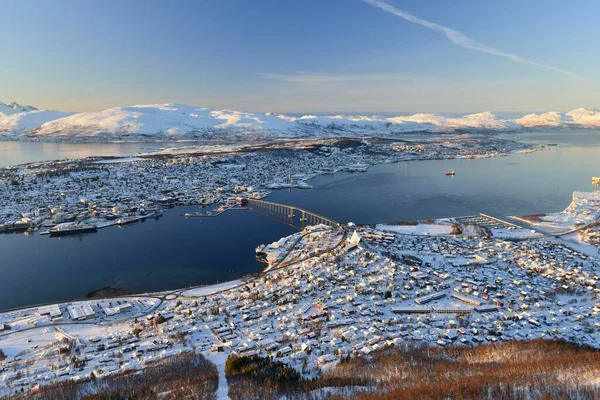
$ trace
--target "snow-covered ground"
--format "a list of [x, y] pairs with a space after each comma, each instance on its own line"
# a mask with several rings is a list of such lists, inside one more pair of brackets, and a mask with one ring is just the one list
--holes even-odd
[[591, 243], [587, 240], [585, 235], [582, 235], [582, 232], [575, 232], [560, 237], [560, 241], [570, 247], [584, 254], [595, 256], [600, 256], [600, 241], [597, 240]]
[[545, 232], [553, 234], [562, 234], [581, 229], [591, 224], [600, 220], [600, 191], [588, 192], [575, 191], [572, 196], [572, 200], [568, 207], [560, 212], [543, 215], [536, 218], [526, 217], [513, 217], [527, 223]]
[[531, 229], [492, 228], [491, 230], [494, 237], [498, 238], [511, 239], [539, 238], [543, 236], [543, 234]]
[[444, 224], [435, 224], [419, 223], [415, 225], [395, 225], [379, 224], [375, 227], [379, 230], [397, 233], [401, 234], [416, 235], [450, 235], [452, 232], [452, 226]]
[[210, 353], [207, 357], [207, 359], [214, 363], [217, 369], [219, 376], [218, 383], [218, 387], [216, 395], [218, 400], [229, 400], [228, 389], [228, 385], [227, 380], [225, 374], [225, 365], [227, 357], [227, 354], [223, 353]]
[[542, 221], [562, 229], [572, 229], [581, 225], [586, 225], [597, 220], [600, 215], [600, 191], [588, 192], [581, 192], [577, 191], [573, 193], [571, 204], [566, 209], [559, 213], [550, 214], [540, 217]]
[[[243, 143], [239, 143], [237, 144], [202, 144], [179, 147], [169, 147], [146, 153], [140, 153], [139, 156], [173, 155], [188, 154], [194, 154], [199, 153], [206, 154], [225, 153], [238, 151], [248, 145]], [[253, 143], [255, 146], [257, 143]]]
[[181, 296], [190, 297], [199, 297], [204, 296], [211, 295], [224, 290], [228, 290], [243, 285], [244, 281], [240, 279], [239, 280], [235, 280], [221, 283], [202, 287], [191, 289], [183, 292]]

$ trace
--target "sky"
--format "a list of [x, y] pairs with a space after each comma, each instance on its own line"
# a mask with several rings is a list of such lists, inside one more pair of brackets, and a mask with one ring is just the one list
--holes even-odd
[[475, 112], [489, 110], [501, 112], [565, 111], [581, 107], [600, 108], [600, 23], [600, 3], [596, 0], [529, 0], [525, 1], [437, 0], [197, 0], [190, 1], [118, 0], [89, 1], [1, 0], [0, 15], [0, 101], [31, 104], [39, 108], [72, 111], [88, 111], [133, 104], [178, 103], [207, 107], [294, 113], [361, 112]]

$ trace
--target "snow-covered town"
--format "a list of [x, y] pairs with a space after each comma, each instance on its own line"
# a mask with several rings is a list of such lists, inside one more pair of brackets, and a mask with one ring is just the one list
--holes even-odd
[[[557, 232], [550, 234], [481, 214], [401, 225], [356, 226], [352, 223], [308, 226], [301, 231], [270, 244], [257, 246], [257, 252], [268, 266], [257, 276], [216, 285], [161, 293], [67, 303], [22, 309], [0, 314], [0, 395], [23, 390], [36, 390], [42, 385], [63, 380], [84, 380], [143, 368], [158, 359], [190, 351], [203, 354], [221, 369], [229, 354], [271, 356], [310, 378], [335, 365], [342, 357], [364, 355], [386, 346], [470, 346], [516, 339], [556, 338], [600, 348], [600, 259], [597, 246], [572, 242]], [[585, 221], [586, 227], [597, 223], [600, 212], [599, 192], [574, 194], [572, 203], [563, 212], [542, 217], [540, 221]], [[565, 232], [572, 230], [565, 222]]]
[[516, 2], [380, 0], [326, 1], [34, 1], [4, 1], [0, 7], [0, 40], [3, 58], [0, 89], [0, 400], [499, 400], [600, 399], [600, 85], [599, 68], [600, 2]]
[[174, 205], [214, 205], [214, 212], [221, 212], [236, 205], [236, 197], [262, 198], [271, 190], [291, 187], [311, 188], [306, 181], [317, 175], [345, 171], [364, 171], [372, 165], [407, 160], [490, 157], [505, 155], [519, 151], [531, 151], [540, 147], [492, 137], [464, 136], [437, 137], [424, 137], [413, 141], [389, 140], [325, 139], [230, 147], [225, 146], [210, 150], [203, 146], [180, 149], [169, 149], [140, 157], [50, 161], [4, 168], [0, 169], [0, 233], [24, 231], [46, 233], [53, 235], [87, 232], [113, 225], [123, 225], [142, 219], [160, 216], [163, 210]]
[[[399, 348], [463, 346], [542, 338], [560, 339], [600, 348], [599, 245], [600, 192], [574, 192], [571, 204], [562, 212], [544, 215], [515, 216], [502, 220], [483, 214], [451, 218], [361, 226], [324, 217], [301, 219], [303, 230], [270, 243], [256, 243], [256, 259], [266, 264], [262, 272], [216, 285], [20, 308], [0, 313], [0, 396], [38, 391], [42, 386], [65, 381], [82, 382], [139, 371], [169, 357], [187, 353], [201, 354], [218, 367], [220, 394], [227, 391], [223, 368], [229, 355], [270, 357], [294, 369], [305, 378], [316, 378], [348, 357], [363, 356], [390, 346]], [[41, 162], [0, 168], [0, 232], [56, 236], [91, 233], [103, 228], [161, 216], [178, 205], [197, 205], [207, 207], [196, 213], [185, 213], [182, 217], [215, 216], [234, 208], [240, 209], [267, 197], [274, 190], [288, 188], [311, 189], [310, 178], [342, 171], [360, 173], [375, 165], [402, 161], [492, 157], [543, 150], [546, 146], [521, 143], [492, 136], [467, 135], [417, 136], [400, 139], [362, 138], [337, 138], [170, 148], [129, 157], [99, 157]]]

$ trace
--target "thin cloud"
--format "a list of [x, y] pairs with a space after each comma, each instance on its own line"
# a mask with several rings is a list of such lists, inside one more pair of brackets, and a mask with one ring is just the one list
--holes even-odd
[[465, 48], [507, 58], [513, 61], [524, 64], [538, 67], [554, 71], [575, 78], [582, 78], [581, 76], [567, 70], [561, 68], [543, 64], [527, 59], [521, 57], [517, 55], [503, 52], [499, 50], [476, 41], [451, 28], [446, 27], [417, 17], [407, 12], [401, 10], [387, 3], [377, 0], [362, 0], [366, 3], [379, 8], [387, 12], [402, 18], [408, 21], [442, 33], [452, 42], [457, 45]]
[[259, 75], [270, 80], [275, 80], [284, 82], [301, 83], [328, 83], [351, 82], [397, 81], [412, 82], [418, 80], [414, 77], [400, 74], [369, 74], [343, 75], [345, 74], [337, 75], [323, 74], [301, 73], [284, 74], [272, 73], [263, 73]]

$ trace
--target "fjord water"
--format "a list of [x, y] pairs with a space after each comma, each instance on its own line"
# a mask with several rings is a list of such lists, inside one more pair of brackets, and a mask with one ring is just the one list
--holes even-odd
[[[467, 159], [416, 161], [376, 165], [363, 174], [341, 172], [333, 175], [319, 176], [310, 182], [315, 190], [295, 191], [278, 191], [269, 196], [272, 201], [299, 206], [343, 222], [351, 221], [360, 224], [365, 224], [470, 215], [480, 212], [499, 217], [561, 211], [569, 204], [573, 191], [592, 191], [591, 176], [600, 176], [600, 133], [587, 131], [584, 135], [565, 138], [568, 133], [550, 135], [541, 133], [515, 136], [520, 140], [541, 143], [562, 143], [557, 146], [532, 153], [471, 160]], [[455, 171], [457, 176], [445, 176], [445, 171]]]
[[[0, 272], [3, 284], [0, 293], [0, 310], [33, 304], [83, 298], [89, 291], [108, 286], [117, 287], [136, 293], [179, 288], [234, 279], [260, 270], [261, 265], [254, 260], [254, 248], [259, 244], [271, 242], [294, 231], [291, 227], [250, 211], [229, 211], [215, 218], [183, 218], [182, 213], [196, 211], [197, 207], [169, 209], [159, 221], [150, 220], [123, 228], [111, 227], [92, 234], [57, 239], [38, 235], [0, 235]], [[529, 154], [517, 154], [505, 157], [470, 160], [463, 159], [408, 162], [379, 165], [371, 168], [365, 173], [342, 173], [320, 176], [310, 181], [315, 190], [285, 190], [273, 192], [269, 200], [303, 207], [343, 222], [372, 223], [467, 215], [483, 212], [498, 216], [559, 211], [566, 207], [574, 190], [592, 191], [591, 176], [600, 176], [600, 132], [565, 132], [520, 134], [515, 139], [540, 143], [558, 143], [559, 146]], [[109, 146], [132, 146], [128, 148], [115, 147], [111, 153], [93, 154], [106, 147], [88, 149], [86, 155], [130, 156], [149, 148], [148, 144], [116, 145]], [[447, 170], [456, 170], [456, 177], [443, 176]], [[47, 150], [48, 159], [62, 158]]]
[[178, 142], [170, 143], [158, 142], [144, 143], [140, 142], [126, 143], [66, 143], [23, 141], [0, 141], [0, 167], [51, 160], [83, 158], [92, 156], [117, 157], [124, 157], [141, 153], [155, 151], [165, 147], [176, 147], [185, 146], [186, 142]]
[[0, 293], [0, 310], [34, 304], [84, 298], [88, 292], [107, 286], [123, 289], [135, 293], [181, 288], [195, 285], [233, 280], [260, 270], [264, 266], [255, 260], [255, 247], [262, 243], [268, 243], [296, 231], [291, 227], [248, 210], [235, 210], [226, 212], [215, 218], [185, 218], [180, 214], [200, 211], [199, 207], [180, 207], [169, 210], [158, 220], [153, 219], [122, 227], [111, 227], [89, 234], [52, 238], [48, 236], [15, 234], [0, 235], [0, 273], [2, 277], [2, 289]]

